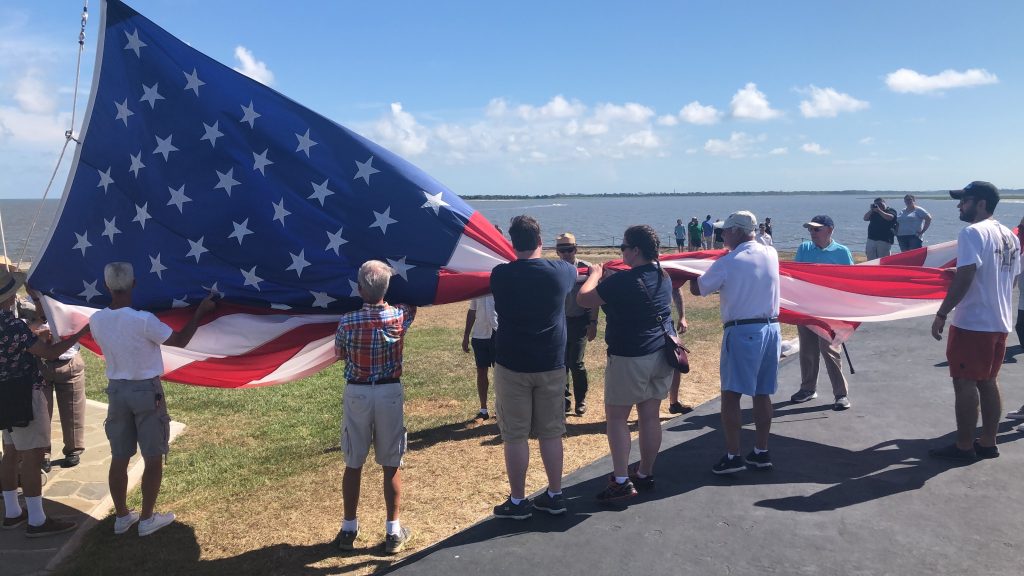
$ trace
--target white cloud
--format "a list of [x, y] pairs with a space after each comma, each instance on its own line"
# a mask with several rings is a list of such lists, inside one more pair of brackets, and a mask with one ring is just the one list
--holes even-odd
[[771, 155], [784, 155], [788, 154], [788, 147], [776, 147], [778, 148], [774, 148], [768, 153]]
[[582, 127], [582, 132], [587, 135], [594, 136], [605, 134], [609, 131], [609, 127], [607, 124], [591, 121], [585, 123]]
[[731, 111], [733, 117], [742, 119], [765, 120], [776, 118], [782, 115], [782, 111], [772, 109], [764, 93], [758, 91], [755, 83], [747, 83], [744, 88], [738, 90], [731, 100]]
[[[376, 123], [375, 132], [380, 143], [401, 155], [415, 156], [426, 151], [428, 146], [429, 132], [425, 127], [418, 123], [413, 115], [403, 110], [401, 102], [391, 103], [391, 114]], [[455, 128], [450, 126], [445, 129], [448, 142], [459, 141], [463, 135]], [[468, 139], [465, 144], [469, 144]]]
[[607, 104], [599, 104], [595, 109], [594, 116], [596, 120], [607, 123], [619, 121], [631, 123], [642, 123], [647, 121], [656, 114], [651, 108], [635, 103], [627, 103], [623, 105]]
[[39, 70], [33, 68], [26, 71], [24, 75], [15, 81], [14, 99], [23, 111], [33, 114], [51, 114], [57, 109], [57, 103], [54, 97], [55, 90], [46, 84], [41, 77]]
[[707, 140], [704, 146], [704, 150], [712, 155], [721, 156], [728, 156], [734, 158], [741, 158], [747, 155], [757, 140], [744, 132], [733, 132], [728, 140], [716, 139], [711, 139]]
[[521, 105], [516, 108], [516, 113], [524, 120], [551, 119], [556, 119], [578, 117], [583, 114], [586, 108], [583, 104], [576, 100], [570, 101], [566, 100], [562, 95], [558, 95], [541, 107], [536, 107], [528, 105]]
[[707, 106], [701, 105], [699, 101], [693, 101], [682, 108], [679, 112], [679, 118], [691, 124], [704, 125], [711, 125], [715, 124], [719, 121], [721, 114], [717, 109], [710, 105]]
[[698, 149], [694, 148], [689, 148], [684, 152], [688, 155], [698, 154]]
[[661, 143], [657, 136], [651, 130], [638, 131], [628, 135], [619, 142], [619, 146], [628, 148], [655, 149], [659, 147]]
[[810, 142], [812, 143], [806, 143], [801, 146], [801, 150], [807, 153], [817, 155], [826, 155], [831, 154], [829, 150], [825, 149], [818, 143]]
[[663, 126], [676, 126], [679, 121], [677, 117], [673, 115], [663, 115], [658, 117], [657, 124]]
[[867, 137], [861, 138], [858, 142], [863, 145], [868, 145], [873, 143], [875, 139], [874, 137], [869, 136]]
[[64, 141], [64, 133], [67, 129], [70, 121], [70, 113], [44, 114], [28, 112], [18, 107], [0, 106], [0, 143], [10, 142], [18, 144], [41, 145], [57, 145]]
[[240, 45], [235, 48], [234, 55], [240, 66], [233, 67], [235, 70], [267, 86], [271, 86], [274, 81], [274, 74], [267, 66], [265, 62], [256, 59], [251, 51], [243, 46]]
[[841, 112], [854, 112], [869, 108], [869, 103], [855, 98], [845, 93], [840, 93], [832, 88], [821, 88], [811, 85], [806, 91], [810, 91], [811, 99], [801, 101], [799, 106], [802, 114], [805, 118], [835, 117]]
[[998, 77], [984, 69], [969, 69], [963, 72], [947, 69], [935, 75], [925, 75], [907, 68], [903, 68], [891, 73], [886, 76], [886, 84], [890, 90], [900, 93], [909, 93], [922, 94], [950, 89], [999, 83]]

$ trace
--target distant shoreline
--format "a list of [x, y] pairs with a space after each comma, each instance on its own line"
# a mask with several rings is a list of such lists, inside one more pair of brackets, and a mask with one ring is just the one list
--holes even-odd
[[[627, 193], [571, 194], [565, 193], [533, 195], [509, 195], [505, 194], [485, 195], [460, 195], [463, 200], [525, 200], [548, 199], [605, 198], [679, 197], [688, 197], [701, 196], [708, 197], [731, 196], [790, 196], [813, 195], [838, 195], [891, 197], [912, 194], [921, 199], [948, 199], [948, 192], [944, 190], [918, 191], [840, 190], [842, 191], [749, 191], [719, 192], [647, 192]], [[1002, 199], [1024, 199], [1024, 189], [1009, 189], [1000, 191]]]

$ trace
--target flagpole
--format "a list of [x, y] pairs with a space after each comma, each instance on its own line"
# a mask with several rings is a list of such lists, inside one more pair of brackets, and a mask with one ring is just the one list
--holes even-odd
[[6, 239], [3, 224], [2, 216], [2, 212], [0, 212], [0, 242], [2, 242], [3, 254], [5, 261], [5, 265], [10, 261], [8, 255], [6, 243]]
[[847, 348], [844, 341], [841, 346], [846, 356], [848, 365], [849, 366], [851, 375], [855, 374], [855, 370]]

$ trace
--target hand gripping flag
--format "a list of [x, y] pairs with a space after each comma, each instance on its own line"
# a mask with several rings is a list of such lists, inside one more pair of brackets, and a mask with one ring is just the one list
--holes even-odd
[[446, 187], [398, 156], [186, 45], [121, 2], [109, 0], [103, 4], [93, 86], [83, 128], [55, 223], [30, 273], [29, 284], [44, 294], [44, 305], [60, 334], [67, 335], [85, 323], [92, 312], [109, 304], [102, 276], [103, 266], [112, 261], [132, 262], [137, 280], [133, 306], [153, 311], [176, 329], [188, 321], [194, 305], [212, 290], [224, 297], [216, 313], [207, 318], [186, 350], [164, 348], [166, 379], [221, 388], [264, 385], [301, 378], [333, 362], [333, 334], [339, 315], [360, 305], [356, 289], [357, 268], [368, 259], [386, 260], [396, 271], [388, 296], [389, 301], [422, 304], [451, 302], [486, 293], [490, 268], [515, 257], [509, 245], [490, 223]]

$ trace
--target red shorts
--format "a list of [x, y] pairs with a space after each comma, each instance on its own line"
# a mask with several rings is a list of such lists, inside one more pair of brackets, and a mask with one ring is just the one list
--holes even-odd
[[984, 332], [967, 330], [950, 325], [946, 352], [951, 378], [978, 381], [995, 380], [1003, 363], [1007, 334], [1000, 332]]

